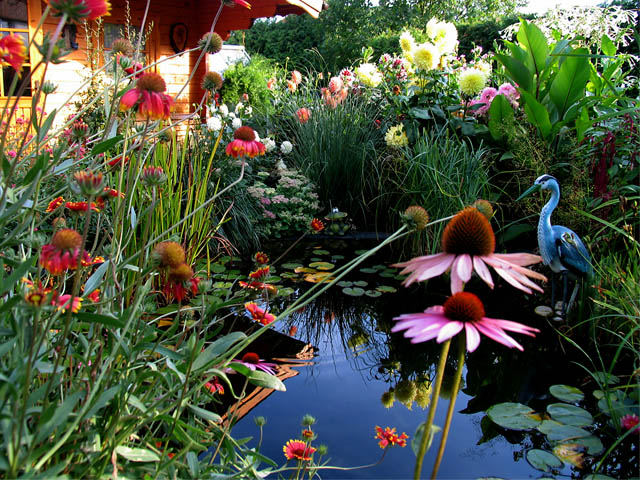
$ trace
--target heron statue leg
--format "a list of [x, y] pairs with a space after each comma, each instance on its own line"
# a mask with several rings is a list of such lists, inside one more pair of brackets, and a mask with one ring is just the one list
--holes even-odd
[[578, 291], [581, 281], [578, 277], [575, 281], [575, 285], [567, 306], [567, 313], [570, 311], [576, 299]]
[[556, 275], [552, 271], [551, 276], [551, 306], [553, 310], [555, 310], [555, 306], [556, 286]]
[[567, 269], [562, 271], [563, 287], [562, 304], [561, 311], [561, 317], [565, 318], [567, 302], [568, 286], [568, 273]]

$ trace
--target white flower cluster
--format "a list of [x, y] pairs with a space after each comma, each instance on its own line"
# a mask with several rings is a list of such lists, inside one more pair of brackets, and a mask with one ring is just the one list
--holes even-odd
[[418, 68], [425, 70], [432, 70], [445, 63], [442, 59], [454, 54], [458, 45], [458, 35], [456, 27], [451, 23], [432, 18], [426, 25], [426, 31], [430, 41], [425, 42], [417, 45], [410, 32], [406, 31], [401, 34], [400, 39], [400, 45], [404, 57], [411, 62]]

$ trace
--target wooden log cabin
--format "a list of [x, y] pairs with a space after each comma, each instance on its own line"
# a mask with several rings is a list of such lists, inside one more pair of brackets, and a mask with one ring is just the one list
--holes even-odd
[[[201, 62], [193, 78], [188, 82], [189, 76], [201, 52], [184, 53], [176, 56], [177, 52], [194, 47], [202, 36], [209, 31], [222, 0], [150, 0], [144, 31], [147, 35], [142, 49], [147, 65], [160, 62], [151, 69], [162, 75], [167, 84], [167, 93], [175, 97], [187, 82], [186, 87], [175, 100], [172, 115], [177, 118], [189, 113], [193, 103], [198, 103], [204, 93], [200, 85], [201, 79], [207, 69], [207, 62]], [[57, 91], [48, 98], [45, 109], [61, 108], [87, 77], [91, 69], [103, 65], [112, 43], [115, 39], [127, 36], [127, 24], [130, 32], [139, 31], [148, 0], [111, 0], [111, 14], [99, 20], [76, 25], [68, 24], [63, 31], [64, 39], [71, 53], [65, 57], [65, 62], [58, 65], [49, 64], [46, 78], [57, 85]], [[224, 5], [214, 30], [226, 40], [232, 31], [248, 29], [257, 18], [294, 14], [309, 14], [317, 18], [324, 5], [323, 0], [249, 0], [252, 8], [248, 9], [238, 5]], [[35, 35], [37, 43], [41, 43], [43, 33], [55, 31], [59, 18], [47, 16], [41, 30], [36, 30], [47, 4], [42, 0], [0, 0], [0, 36], [10, 33], [21, 35], [26, 42]], [[29, 61], [24, 67], [22, 81], [27, 82], [24, 96], [20, 99], [18, 116], [30, 117], [32, 91], [42, 78], [42, 68], [30, 75], [32, 67], [40, 57], [36, 47], [29, 50]], [[0, 101], [4, 106], [8, 89], [15, 74], [9, 66], [0, 71]]]

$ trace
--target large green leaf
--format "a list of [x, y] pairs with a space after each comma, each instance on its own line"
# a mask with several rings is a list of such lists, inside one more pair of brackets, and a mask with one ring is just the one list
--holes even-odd
[[502, 54], [493, 55], [505, 68], [510, 78], [522, 89], [530, 92], [532, 91], [533, 83], [532, 75], [526, 65], [516, 58]]
[[269, 374], [265, 372], [255, 370], [251, 372], [247, 377], [250, 383], [263, 387], [272, 389], [280, 391], [286, 391], [286, 388], [282, 381], [275, 376]]
[[588, 52], [585, 48], [573, 50], [571, 57], [569, 55], [562, 64], [551, 85], [550, 97], [559, 114], [559, 119], [562, 119], [569, 108], [572, 105], [584, 96], [586, 85], [590, 75]]
[[533, 449], [528, 451], [527, 452], [526, 457], [528, 462], [535, 468], [544, 472], [549, 472], [553, 469], [562, 468], [563, 462], [551, 453], [543, 450], [537, 449]]
[[495, 405], [491, 407], [487, 410], [487, 414], [492, 421], [504, 428], [515, 430], [527, 430], [535, 428], [542, 422], [535, 414], [533, 410], [527, 406], [519, 403], [506, 402]]
[[579, 427], [585, 427], [593, 424], [593, 417], [589, 412], [582, 408], [573, 405], [562, 403], [555, 403], [547, 406], [547, 411], [552, 418], [552, 419], [564, 424]]
[[497, 95], [493, 100], [489, 109], [489, 120], [488, 124], [491, 135], [495, 140], [502, 140], [504, 136], [504, 127], [512, 124], [514, 120], [514, 113], [511, 105], [504, 95]]
[[604, 54], [608, 56], [612, 56], [612, 57], [616, 55], [617, 51], [616, 47], [612, 40], [605, 34], [603, 34], [601, 41], [601, 49]]
[[547, 43], [545, 36], [537, 26], [522, 19], [520, 27], [517, 34], [517, 38], [520, 45], [528, 52], [528, 64], [536, 75], [540, 76], [545, 67], [549, 49]]
[[587, 437], [591, 435], [588, 431], [578, 427], [567, 425], [551, 420], [544, 420], [537, 428], [538, 430], [546, 435], [550, 441], [556, 442], [557, 441], [561, 442], [570, 441], [576, 442], [580, 438]]
[[201, 353], [196, 358], [193, 363], [192, 368], [194, 372], [207, 367], [212, 364], [214, 360], [227, 351], [236, 343], [246, 338], [246, 335], [242, 332], [233, 332], [216, 340]]
[[567, 402], [577, 402], [581, 401], [585, 397], [582, 391], [575, 387], [570, 386], [566, 385], [554, 385], [549, 388], [549, 392], [555, 397], [560, 400]]
[[130, 461], [137, 462], [156, 462], [160, 461], [160, 457], [154, 452], [150, 450], [141, 448], [132, 448], [124, 446], [117, 446], [116, 449], [116, 453], [121, 456]]
[[551, 132], [552, 127], [549, 118], [549, 114], [546, 108], [540, 103], [536, 99], [533, 95], [525, 91], [521, 91], [521, 97], [525, 102], [525, 112], [530, 123], [537, 127], [541, 135], [544, 139], [548, 138]]
[[[417, 428], [411, 441], [411, 447], [415, 455], [417, 456], [419, 452], [420, 446], [422, 439], [425, 430], [426, 422], [422, 422]], [[442, 430], [441, 427], [432, 424], [427, 441], [426, 448], [426, 452], [430, 449], [433, 439], [434, 435]]]

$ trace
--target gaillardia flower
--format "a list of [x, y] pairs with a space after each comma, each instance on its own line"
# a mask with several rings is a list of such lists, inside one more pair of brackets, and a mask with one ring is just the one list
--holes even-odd
[[105, 0], [46, 0], [54, 11], [54, 15], [60, 16], [66, 13], [70, 20], [77, 21], [83, 20], [92, 21], [109, 14], [111, 7], [109, 1]]
[[175, 267], [170, 267], [167, 281], [164, 286], [163, 290], [164, 296], [170, 299], [175, 298], [179, 303], [188, 295], [189, 291], [195, 296], [198, 292], [198, 286], [200, 279], [194, 276], [194, 272], [185, 262]]
[[245, 308], [252, 316], [253, 320], [257, 321], [263, 325], [267, 325], [271, 323], [275, 320], [275, 315], [268, 313], [262, 309], [256, 304], [252, 302], [245, 303]]
[[442, 253], [418, 257], [392, 266], [405, 268], [400, 273], [409, 275], [403, 284], [407, 286], [417, 281], [423, 281], [440, 275], [451, 270], [451, 293], [461, 292], [465, 283], [469, 281], [474, 270], [492, 289], [494, 285], [488, 264], [504, 279], [513, 286], [530, 294], [532, 289], [542, 292], [541, 288], [529, 279], [531, 278], [546, 281], [546, 276], [523, 267], [541, 262], [541, 256], [525, 253], [503, 254], [495, 254], [495, 237], [489, 220], [476, 207], [467, 207], [452, 218], [444, 229], [441, 241]]
[[[75, 270], [78, 266], [78, 262], [80, 255], [80, 251], [82, 244], [82, 235], [73, 229], [62, 229], [54, 234], [50, 244], [42, 245], [39, 263], [53, 275], [59, 275], [63, 273], [67, 270]], [[88, 252], [84, 251], [82, 255], [82, 264], [88, 265], [93, 263]]]
[[260, 280], [268, 276], [270, 271], [270, 267], [267, 265], [256, 269], [256, 270], [249, 273], [249, 277], [254, 280]]
[[120, 101], [120, 110], [125, 111], [135, 107], [140, 115], [149, 119], [155, 120], [168, 119], [173, 102], [172, 97], [164, 93], [166, 86], [164, 79], [158, 73], [149, 72], [141, 75], [137, 80], [135, 88], [130, 90], [123, 95]]
[[16, 72], [21, 73], [22, 67], [27, 55], [27, 50], [22, 39], [23, 38], [16, 34], [10, 34], [0, 38], [0, 66], [11, 66]]
[[165, 241], [156, 245], [151, 255], [153, 260], [162, 266], [167, 267], [177, 267], [185, 262], [186, 257], [184, 249], [179, 243], [171, 241]]
[[380, 448], [383, 449], [396, 445], [402, 447], [406, 447], [406, 440], [409, 438], [407, 434], [403, 432], [401, 435], [398, 435], [395, 428], [386, 427], [384, 430], [381, 427], [375, 426], [376, 434], [375, 438], [380, 440], [378, 443]]
[[234, 140], [227, 145], [226, 150], [226, 154], [236, 158], [247, 156], [252, 158], [258, 155], [264, 155], [266, 151], [264, 144], [256, 140], [255, 132], [252, 128], [245, 126], [241, 126], [234, 131]]
[[411, 339], [411, 343], [419, 343], [434, 339], [439, 343], [449, 339], [458, 334], [464, 327], [466, 335], [467, 351], [472, 352], [480, 345], [480, 333], [510, 348], [516, 348], [522, 351], [523, 347], [507, 334], [505, 330], [533, 336], [540, 330], [512, 321], [485, 317], [484, 307], [480, 299], [474, 294], [467, 292], [460, 292], [454, 294], [446, 300], [444, 304], [427, 308], [423, 313], [405, 314], [395, 318], [398, 323], [392, 328], [392, 332], [405, 331], [404, 336]]
[[65, 201], [63, 197], [62, 196], [58, 196], [48, 204], [47, 208], [45, 211], [46, 213], [50, 213], [54, 211], [65, 203]]
[[315, 448], [307, 444], [303, 441], [297, 440], [289, 440], [283, 448], [284, 456], [289, 460], [296, 459], [302, 461], [310, 461], [314, 452], [316, 452]]
[[263, 252], [260, 251], [255, 253], [254, 258], [255, 262], [259, 264], [264, 265], [268, 263], [269, 262], [269, 258], [267, 254]]

